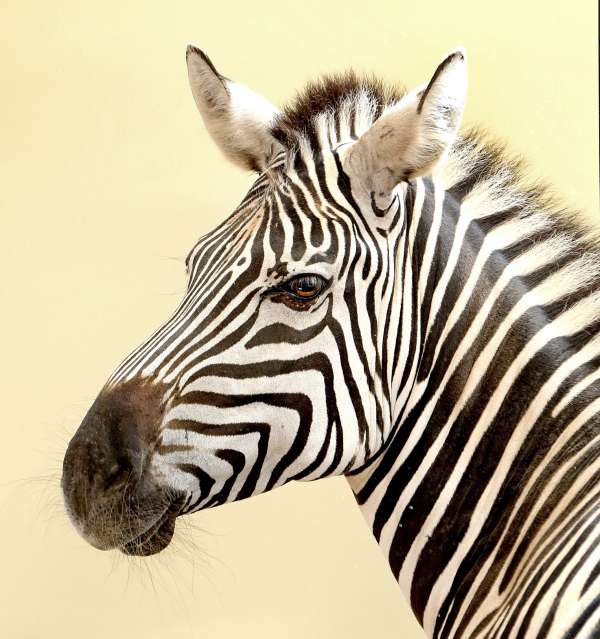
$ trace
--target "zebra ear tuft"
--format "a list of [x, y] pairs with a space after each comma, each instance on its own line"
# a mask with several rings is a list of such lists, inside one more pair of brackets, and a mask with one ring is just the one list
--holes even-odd
[[194, 99], [209, 133], [226, 157], [241, 168], [263, 171], [278, 146], [278, 142], [270, 134], [269, 127], [274, 117], [279, 111], [267, 100], [241, 84], [232, 81], [220, 74], [206, 54], [194, 45], [188, 45], [186, 55], [189, 81]]
[[461, 122], [466, 98], [467, 80], [466, 56], [463, 49], [457, 49], [446, 57], [438, 67], [427, 85], [411, 92], [390, 108], [373, 124], [349, 150], [345, 163], [351, 173], [357, 175], [363, 182], [368, 190], [380, 196], [388, 193], [400, 182], [431, 173], [439, 162], [443, 160], [455, 139]]

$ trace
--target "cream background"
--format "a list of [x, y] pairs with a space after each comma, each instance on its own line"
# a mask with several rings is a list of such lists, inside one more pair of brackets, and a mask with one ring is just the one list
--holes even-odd
[[536, 175], [544, 176], [570, 204], [598, 216], [596, 2], [481, 2], [349, 1], [260, 2], [4, 1], [0, 9], [0, 201], [2, 364], [0, 368], [3, 414], [0, 478], [0, 636], [4, 638], [243, 638], [421, 637], [342, 478], [289, 486], [268, 495], [193, 516], [179, 526], [179, 540], [161, 556], [141, 562], [94, 550], [77, 537], [62, 513], [57, 484], [65, 444], [113, 367], [173, 310], [184, 289], [183, 259], [195, 238], [231, 212], [252, 180], [224, 162], [204, 131], [188, 89], [184, 60], [185, 44], [191, 40], [205, 49], [223, 74], [242, 81], [279, 103], [311, 76], [351, 65], [412, 86], [427, 79], [446, 50], [462, 43], [468, 48], [470, 85], [466, 122], [482, 122], [531, 160]]

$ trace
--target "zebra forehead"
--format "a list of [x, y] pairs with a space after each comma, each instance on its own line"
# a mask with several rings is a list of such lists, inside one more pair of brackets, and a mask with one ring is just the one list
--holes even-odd
[[354, 120], [367, 120], [367, 126], [378, 118], [384, 108], [399, 101], [406, 93], [403, 88], [387, 84], [380, 79], [370, 75], [362, 75], [350, 70], [342, 73], [327, 75], [308, 83], [296, 96], [276, 117], [271, 128], [271, 134], [287, 148], [294, 148], [302, 138], [309, 140], [313, 146], [318, 146], [319, 132], [324, 117], [331, 118], [338, 127], [346, 125], [352, 128]]
[[[188, 254], [185, 261], [188, 272], [193, 273], [196, 269], [198, 262], [216, 257], [222, 258], [227, 255], [238, 254], [239, 260], [234, 266], [238, 267], [256, 257], [262, 260], [265, 240], [280, 260], [286, 235], [293, 239], [296, 253], [301, 247], [309, 251], [311, 259], [316, 259], [313, 254], [317, 247], [312, 247], [314, 235], [319, 235], [317, 245], [321, 246], [323, 232], [317, 234], [312, 225], [319, 211], [314, 207], [310, 212], [296, 207], [291, 217], [282, 198], [290, 202], [289, 192], [278, 187], [265, 172], [257, 180], [242, 202], [229, 217], [199, 239]], [[310, 222], [306, 228], [297, 216], [302, 213]], [[328, 255], [326, 259], [330, 261], [332, 256]], [[282, 245], [277, 247], [273, 243]], [[233, 268], [234, 262], [229, 265]]]

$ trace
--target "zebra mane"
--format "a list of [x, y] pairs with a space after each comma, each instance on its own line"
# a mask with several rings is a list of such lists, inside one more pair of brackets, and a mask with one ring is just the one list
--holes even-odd
[[[527, 179], [527, 168], [523, 159], [509, 154], [504, 145], [495, 140], [481, 127], [472, 127], [461, 132], [446, 159], [436, 172], [446, 189], [459, 193], [462, 201], [476, 200], [477, 217], [485, 215], [485, 211], [506, 211], [510, 209], [520, 209], [523, 220], [531, 214], [542, 215], [555, 233], [573, 241], [600, 265], [600, 232], [581, 213], [567, 209], [544, 183]], [[270, 132], [291, 154], [307, 144], [312, 150], [341, 143], [360, 136], [391, 106], [398, 102], [407, 93], [404, 88], [386, 83], [372, 75], [363, 75], [350, 70], [342, 73], [327, 75], [309, 82], [276, 117]]]
[[504, 144], [493, 138], [485, 129], [475, 126], [462, 131], [453, 145], [447, 158], [436, 172], [446, 190], [451, 190], [461, 200], [461, 211], [478, 218], [500, 212], [519, 211], [519, 218], [526, 224], [531, 223], [532, 228], [543, 219], [543, 226], [556, 238], [562, 236], [566, 242], [570, 243], [595, 264], [594, 270], [600, 269], [600, 233], [598, 228], [580, 212], [566, 207], [547, 184], [539, 179], [532, 180], [527, 162], [521, 157], [510, 153]]
[[399, 101], [407, 93], [403, 88], [385, 84], [381, 79], [371, 75], [360, 75], [351, 70], [341, 73], [327, 75], [310, 82], [299, 92], [291, 103], [285, 106], [272, 125], [271, 134], [288, 149], [292, 149], [305, 139], [314, 148], [319, 148], [324, 119], [335, 126], [352, 129], [358, 135], [363, 132], [356, 129], [357, 123], [364, 123], [369, 126], [379, 117], [385, 108]]

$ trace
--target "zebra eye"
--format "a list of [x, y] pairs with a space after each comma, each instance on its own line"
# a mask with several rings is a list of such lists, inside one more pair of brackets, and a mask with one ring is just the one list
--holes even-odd
[[302, 300], [309, 300], [314, 298], [325, 288], [325, 282], [321, 276], [310, 274], [308, 275], [300, 275], [293, 278], [284, 284], [284, 289], [295, 297]]

